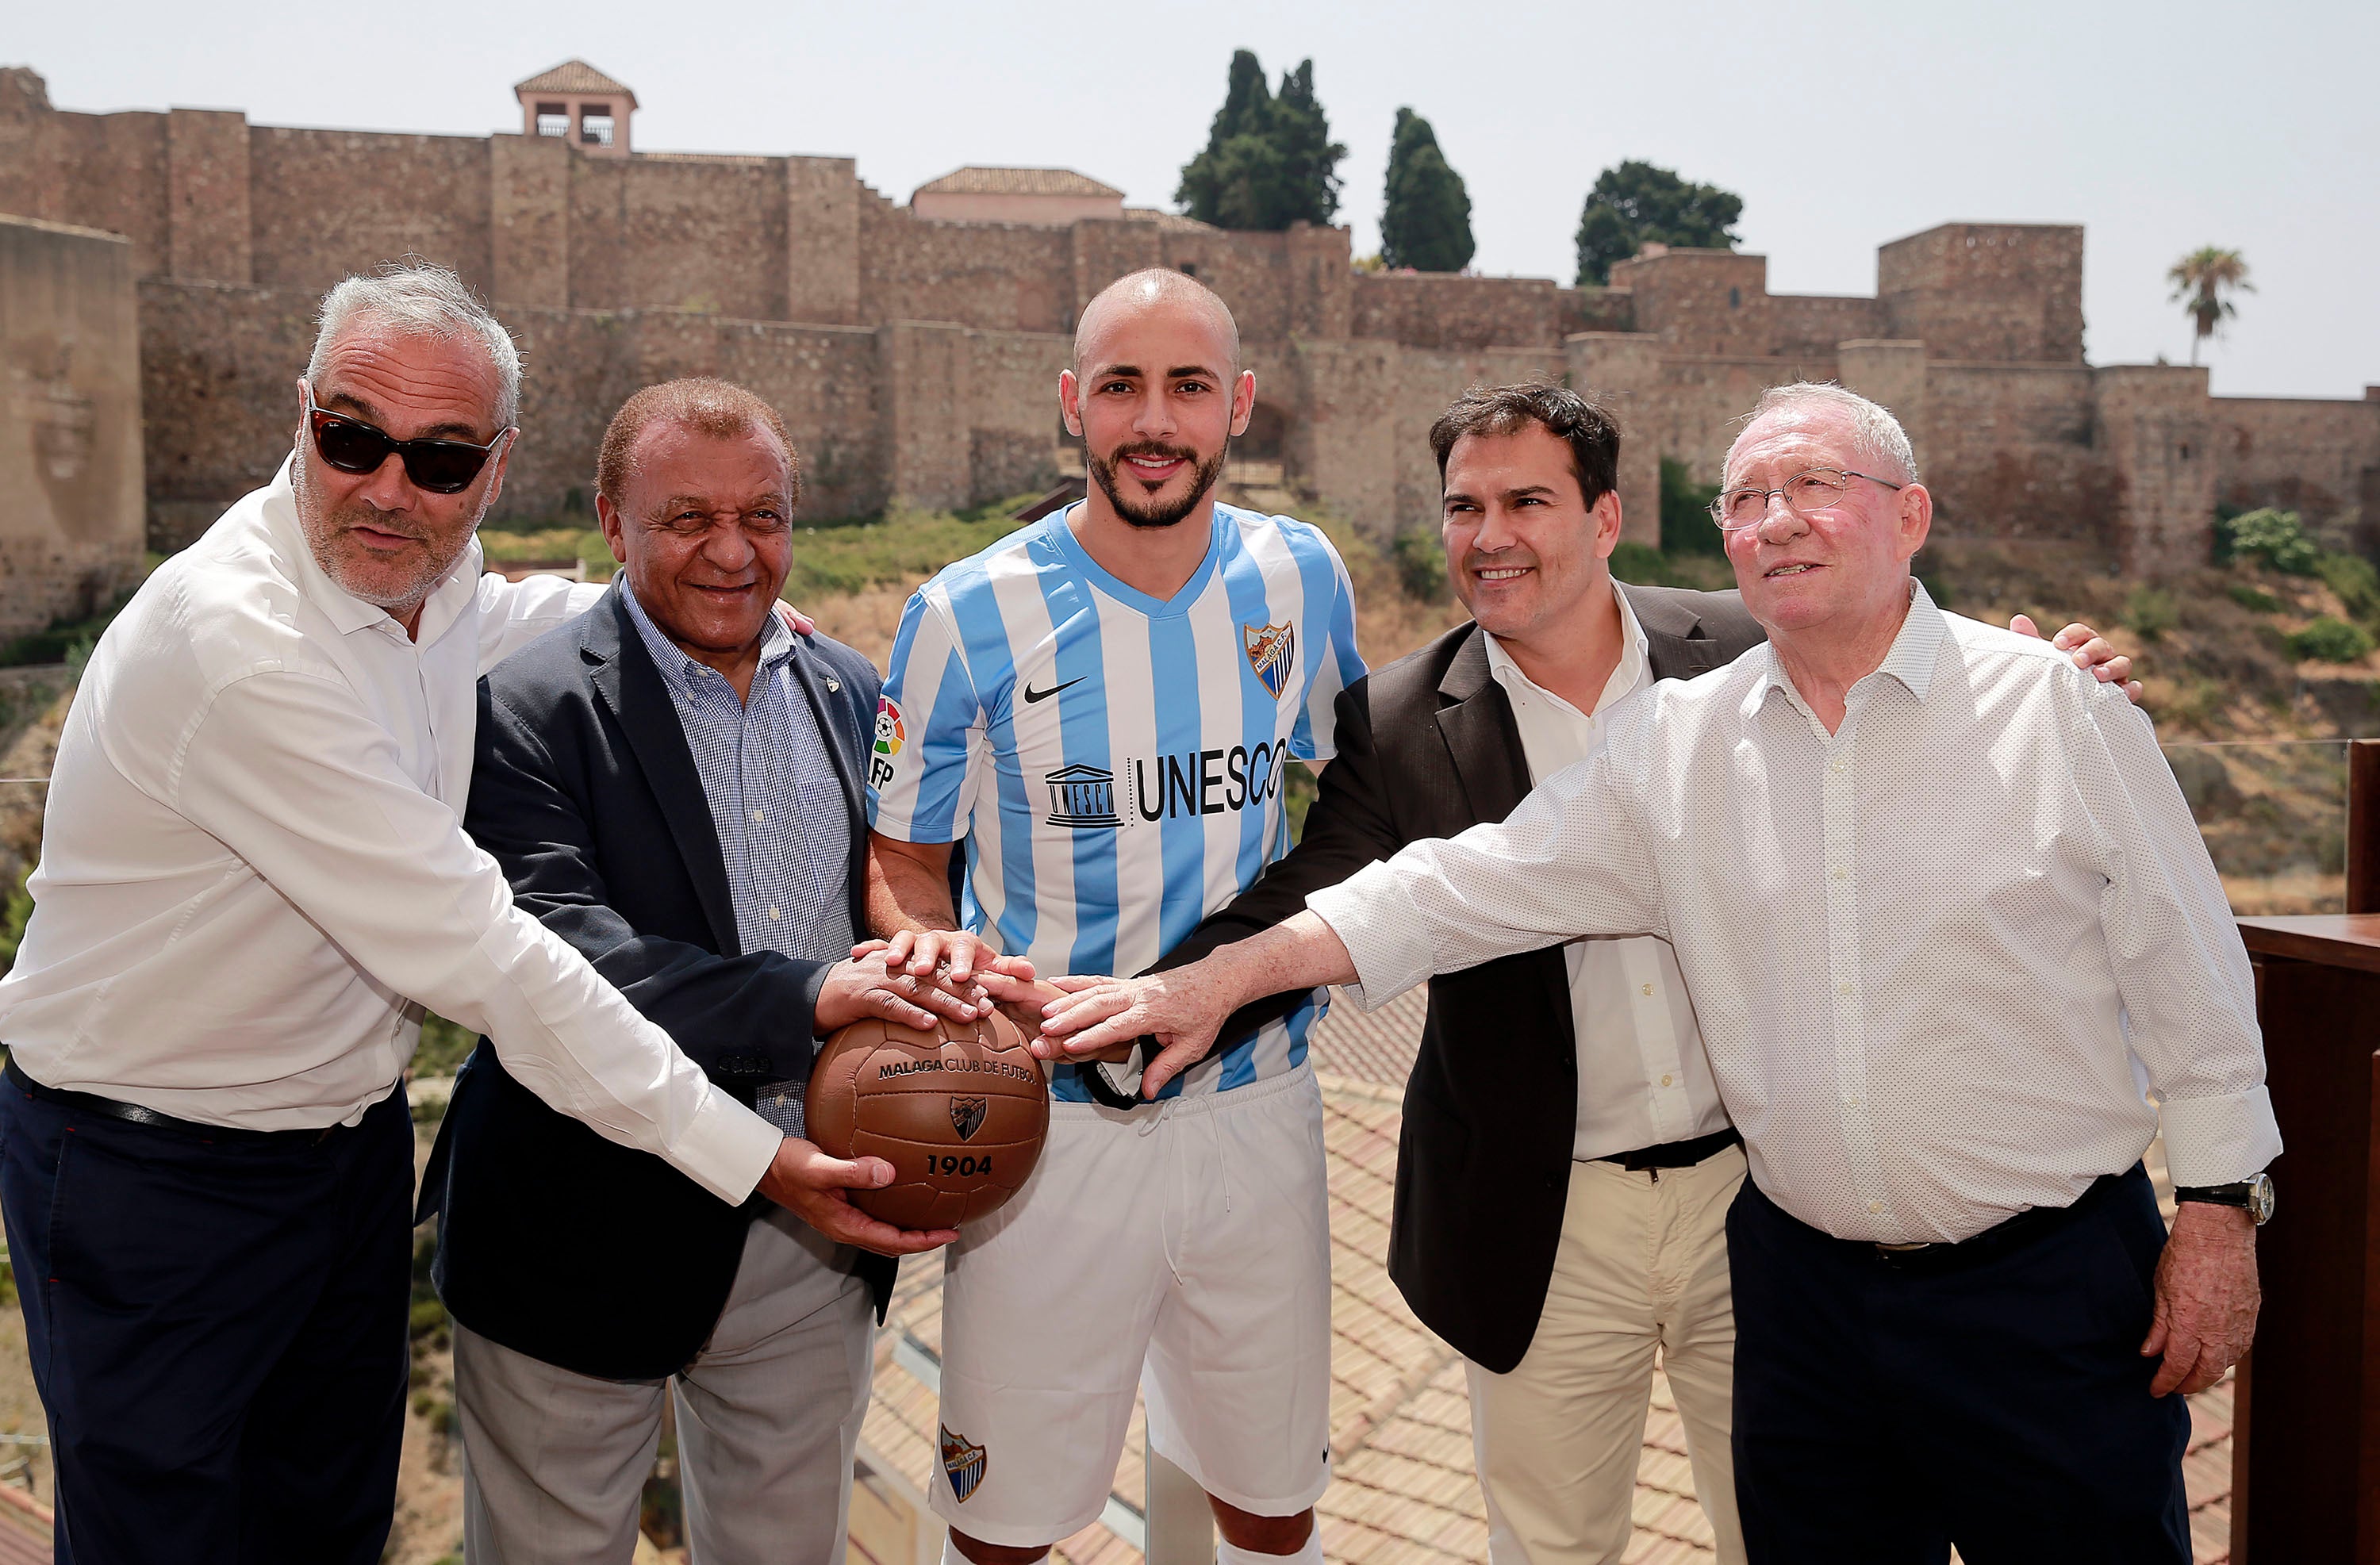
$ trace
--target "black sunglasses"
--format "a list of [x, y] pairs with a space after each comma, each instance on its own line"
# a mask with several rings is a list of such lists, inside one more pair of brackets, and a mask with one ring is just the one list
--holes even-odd
[[485, 446], [450, 440], [421, 438], [399, 441], [368, 422], [317, 407], [307, 387], [307, 413], [316, 448], [326, 464], [339, 471], [365, 476], [378, 471], [392, 453], [400, 457], [409, 480], [423, 491], [442, 494], [458, 493], [475, 480], [509, 431], [502, 431]]

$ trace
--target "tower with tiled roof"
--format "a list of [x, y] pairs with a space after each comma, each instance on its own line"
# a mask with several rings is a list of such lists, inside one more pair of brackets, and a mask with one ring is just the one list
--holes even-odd
[[515, 85], [524, 115], [523, 135], [565, 138], [590, 155], [625, 158], [630, 152], [630, 118], [638, 104], [634, 92], [625, 85], [581, 60], [573, 59]]

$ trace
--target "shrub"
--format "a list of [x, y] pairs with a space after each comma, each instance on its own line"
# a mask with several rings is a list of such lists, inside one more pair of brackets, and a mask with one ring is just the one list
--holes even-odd
[[2268, 507], [2243, 514], [2227, 523], [2216, 523], [2217, 552], [2261, 559], [2272, 568], [2289, 575], [2312, 576], [2317, 574], [2323, 553], [2317, 543], [2304, 533], [2299, 515]]
[[2247, 583], [2232, 583], [2227, 589], [2232, 600], [2241, 607], [2254, 613], [2266, 613], [2277, 612], [2281, 606], [2279, 601], [2270, 593]]
[[2338, 663], [2358, 662], [2373, 651], [2375, 643], [2371, 634], [2361, 626], [2328, 615], [2318, 618], [2288, 638], [2288, 649], [2294, 658]]
[[2346, 554], [2324, 554], [2317, 567], [2322, 579], [2337, 594], [2350, 615], [2369, 619], [2380, 609], [2380, 573], [2371, 562], [2358, 556]]
[[2147, 641], [2155, 641], [2180, 623], [2178, 608], [2172, 594], [2157, 588], [2143, 586], [2134, 588], [2126, 600], [2123, 611], [2124, 623]]
[[1725, 555], [1723, 534], [1711, 518], [1707, 508], [1718, 493], [1719, 486], [1694, 483], [1685, 464], [1665, 456], [1660, 459], [1659, 501], [1660, 552], [1670, 554]]
[[1431, 604], [1444, 601], [1448, 597], [1447, 559], [1439, 534], [1427, 528], [1415, 528], [1398, 533], [1390, 548], [1400, 588], [1406, 597]]

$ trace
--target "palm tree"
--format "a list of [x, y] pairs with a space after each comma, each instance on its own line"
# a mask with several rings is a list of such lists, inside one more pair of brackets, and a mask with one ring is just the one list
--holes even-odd
[[2236, 305], [2222, 296], [2228, 291], [2256, 292], [2248, 279], [2248, 268], [2240, 251], [2206, 245], [2186, 256], [2170, 267], [2167, 279], [2173, 285], [2172, 302], [2181, 302], [2194, 327], [2190, 364], [2195, 368], [2199, 343], [2214, 335], [2221, 322], [2236, 316]]

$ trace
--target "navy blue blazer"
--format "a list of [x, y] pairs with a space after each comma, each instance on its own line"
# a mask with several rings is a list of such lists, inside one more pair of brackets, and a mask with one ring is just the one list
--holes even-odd
[[[476, 760], [465, 827], [503, 867], [519, 904], [570, 944], [722, 1086], [748, 1104], [759, 1084], [806, 1078], [815, 1049], [812, 1017], [827, 964], [740, 950], [729, 883], [700, 778], [659, 671], [616, 594], [509, 658], [480, 682]], [[686, 1366], [711, 1333], [733, 1284], [749, 1223], [765, 1198], [730, 1207], [655, 1157], [617, 1145], [546, 1104], [511, 1077], [484, 1038], [462, 1069], [424, 1178], [419, 1218], [443, 1214], [433, 1279], [452, 1316], [483, 1336], [565, 1369], [613, 1379], [655, 1379]], [[855, 928], [864, 928], [866, 831], [863, 784], [880, 678], [869, 661], [839, 642], [800, 637], [792, 662], [842, 783], [851, 847], [847, 892]], [[894, 1271], [891, 1259], [861, 1256], [881, 1316]]]

